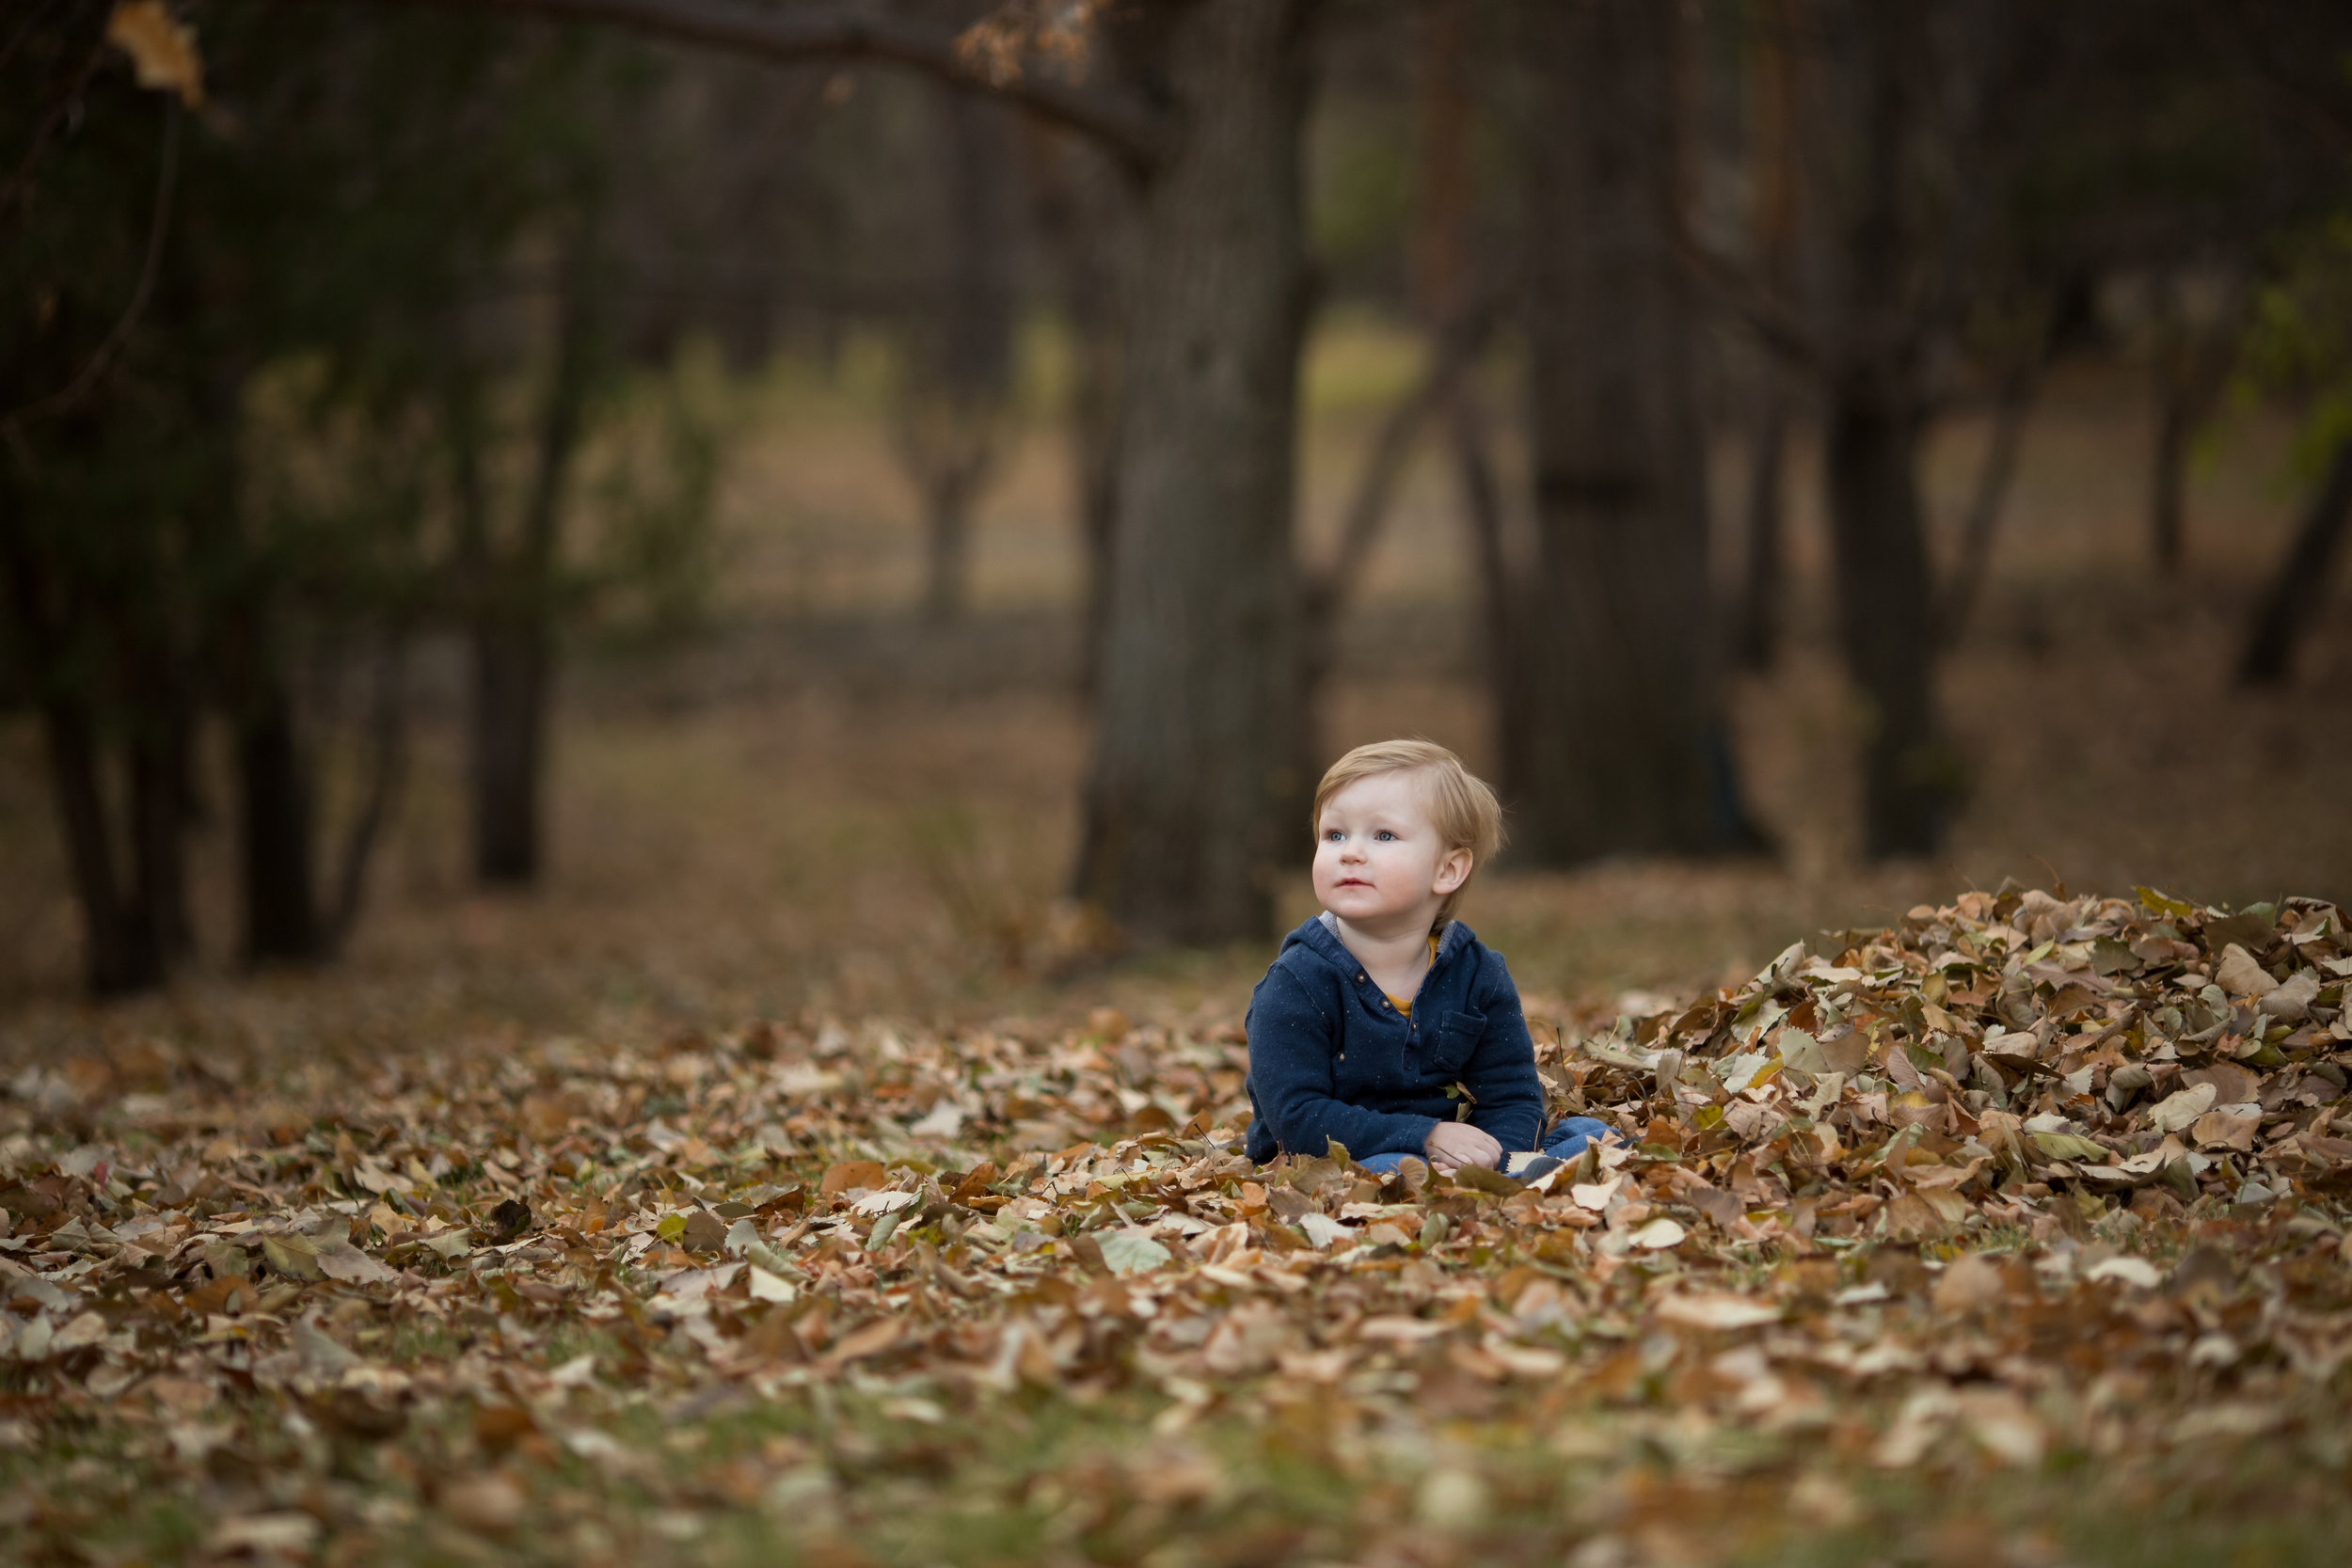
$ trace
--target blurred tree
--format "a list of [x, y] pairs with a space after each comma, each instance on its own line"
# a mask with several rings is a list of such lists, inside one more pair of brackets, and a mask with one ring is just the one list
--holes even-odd
[[73, 890], [83, 916], [86, 981], [100, 995], [152, 985], [190, 936], [182, 844], [193, 802], [188, 785], [192, 636], [168, 590], [189, 558], [187, 533], [157, 508], [185, 499], [191, 476], [168, 445], [183, 412], [167, 396], [125, 404], [114, 395], [125, 365], [138, 367], [184, 177], [185, 106], [203, 102], [200, 71], [167, 14], [142, 13], [134, 35], [142, 79], [173, 96], [160, 99], [132, 87], [106, 5], [60, 3], [16, 21], [0, 58], [6, 179], [0, 185], [0, 556], [11, 659], [40, 719]]
[[2247, 372], [2256, 388], [2296, 396], [2307, 408], [2296, 456], [2316, 481], [2287, 551], [2253, 610], [2235, 673], [2241, 686], [2283, 685], [2291, 672], [2295, 650], [2316, 605], [2324, 602], [2352, 524], [2352, 215], [2339, 215], [2291, 240], [2280, 273], [2258, 298], [2247, 345]]
[[1705, 853], [1752, 844], [1721, 736], [1717, 693], [1718, 648], [1708, 563], [1705, 453], [1690, 364], [1691, 297], [1678, 254], [1676, 10], [1633, 0], [1590, 0], [1526, 12], [1526, 53], [1534, 97], [1528, 132], [1528, 398], [1537, 540], [1531, 603], [1518, 615], [1509, 656], [1521, 672], [1500, 688], [1518, 702], [1500, 718], [1512, 743], [1505, 786], [1516, 809], [1516, 846], [1537, 863], [1568, 863], [1615, 853]]
[[2249, 293], [2236, 269], [2207, 269], [2203, 277], [2189, 269], [2167, 270], [2154, 280], [2157, 298], [2153, 360], [2155, 405], [2150, 491], [2149, 545], [2152, 561], [2160, 575], [2176, 576], [2183, 564], [2186, 529], [2186, 488], [2189, 462], [2197, 436], [2217, 408], [2235, 364]]
[[[16, 179], [6, 198], [8, 352], [0, 394], [8, 454], [0, 471], [0, 571], [7, 578], [12, 660], [41, 707], [95, 991], [151, 986], [191, 941], [182, 846], [198, 809], [191, 755], [199, 709], [217, 709], [231, 731], [244, 955], [255, 963], [326, 958], [347, 933], [398, 777], [405, 644], [443, 602], [515, 606], [496, 568], [425, 519], [464, 514], [426, 483], [436, 450], [468, 451], [464, 424], [448, 420], [449, 354], [469, 300], [509, 290], [512, 249], [563, 208], [549, 150], [595, 121], [579, 90], [589, 58], [565, 40], [505, 40], [497, 26], [346, 8], [258, 5], [224, 8], [204, 40], [214, 91], [199, 119], [134, 93], [122, 63], [151, 63], [120, 33], [130, 13], [188, 46], [167, 8], [61, 3], [34, 15], [1, 55]], [[548, 541], [584, 411], [577, 311], [557, 311], [559, 343], [525, 506], [525, 633], [544, 632]], [[359, 778], [335, 851], [321, 855], [320, 768], [332, 752], [304, 689], [329, 690], [344, 667], [373, 671]], [[106, 776], [118, 752], [127, 783], [119, 815]], [[473, 393], [491, 402], [487, 373], [473, 366]]]
[[924, 499], [927, 537], [924, 613], [936, 623], [956, 619], [968, 606], [972, 514], [1000, 462], [1009, 431], [1018, 302], [1015, 286], [1013, 129], [999, 107], [964, 93], [935, 87], [927, 95], [933, 148], [928, 182], [943, 213], [920, 302], [902, 334], [893, 417], [895, 446]]
[[[1754, 268], [1764, 288], [1784, 298], [1794, 287], [1802, 183], [1795, 119], [1803, 53], [1792, 35], [1789, 0], [1766, 0], [1760, 24], [1741, 27], [1751, 123], [1748, 154]], [[1740, 666], [1756, 673], [1770, 669], [1777, 655], [1786, 574], [1785, 472], [1793, 388], [1788, 369], [1768, 353], [1758, 365], [1748, 442], [1748, 472], [1741, 530], [1743, 550], [1732, 640]]]
[[1072, 341], [1073, 365], [1067, 398], [1084, 571], [1079, 687], [1090, 696], [1097, 690], [1109, 595], [1110, 558], [1117, 512], [1118, 455], [1124, 406], [1125, 291], [1135, 267], [1133, 192], [1117, 168], [1087, 143], [1031, 120], [1023, 126], [1021, 146], [1034, 224], [1048, 253]]
[[1139, 259], [1131, 296], [1117, 516], [1097, 722], [1076, 889], [1140, 939], [1204, 943], [1263, 935], [1273, 923], [1273, 879], [1297, 832], [1309, 795], [1296, 579], [1292, 546], [1297, 367], [1306, 295], [1299, 161], [1313, 0], [1163, 0], [1115, 13], [1108, 38], [1127, 77], [1167, 109], [1172, 129], [1141, 190]]
[[1291, 546], [1297, 362], [1306, 300], [1299, 148], [1315, 0], [1142, 0], [1098, 22], [1117, 87], [1021, 68], [1026, 52], [1069, 39], [1096, 8], [1015, 5], [958, 41], [915, 21], [866, 13], [784, 13], [678, 0], [490, 0], [496, 8], [598, 19], [771, 59], [874, 58], [998, 93], [1114, 150], [1138, 180], [1138, 261], [1129, 302], [1116, 517], [1104, 612], [1097, 732], [1086, 791], [1075, 889], [1141, 941], [1212, 942], [1261, 935], [1271, 926], [1273, 884], [1307, 795], [1298, 587]]

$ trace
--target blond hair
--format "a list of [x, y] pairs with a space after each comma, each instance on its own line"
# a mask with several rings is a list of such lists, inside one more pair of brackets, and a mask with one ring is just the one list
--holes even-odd
[[1454, 752], [1431, 741], [1416, 737], [1387, 740], [1357, 747], [1339, 758], [1323, 776], [1314, 794], [1310, 831], [1320, 833], [1321, 815], [1334, 795], [1359, 780], [1398, 772], [1413, 773], [1422, 782], [1423, 801], [1447, 850], [1469, 849], [1472, 863], [1470, 876], [1441, 903], [1435, 923], [1440, 928], [1453, 918], [1454, 908], [1480, 867], [1500, 851], [1505, 840], [1502, 808], [1492, 788], [1467, 769]]

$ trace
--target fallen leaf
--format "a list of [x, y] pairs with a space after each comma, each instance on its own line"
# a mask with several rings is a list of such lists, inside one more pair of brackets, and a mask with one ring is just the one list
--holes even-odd
[[[1779, 1322], [1783, 1315], [1780, 1307], [1770, 1303], [1724, 1293], [1693, 1293], [1670, 1295], [1659, 1303], [1658, 1315], [1664, 1322], [1710, 1330], [1733, 1330]], [[1637, 1233], [1637, 1245], [1673, 1245], [1673, 1240], [1662, 1243], [1641, 1242]], [[1670, 1225], [1675, 1222], [1668, 1220], [1652, 1223]]]
[[172, 17], [164, 0], [119, 0], [108, 19], [106, 40], [131, 57], [136, 81], [143, 88], [174, 91], [190, 109], [200, 106], [204, 101], [203, 71], [193, 30]]
[[1629, 1239], [1633, 1246], [1650, 1250], [1661, 1250], [1677, 1246], [1687, 1238], [1685, 1227], [1672, 1218], [1661, 1217], [1648, 1222], [1632, 1232]]
[[1149, 1272], [1167, 1264], [1172, 1256], [1167, 1247], [1140, 1231], [1116, 1230], [1099, 1235], [1097, 1239], [1104, 1262], [1115, 1275]]

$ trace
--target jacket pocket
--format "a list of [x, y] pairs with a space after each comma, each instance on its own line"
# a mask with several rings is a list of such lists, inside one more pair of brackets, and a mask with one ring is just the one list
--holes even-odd
[[1433, 1029], [1426, 1036], [1426, 1060], [1431, 1069], [1449, 1079], [1456, 1075], [1470, 1059], [1483, 1033], [1486, 1021], [1485, 1015], [1466, 1012], [1447, 1012], [1439, 1015]]

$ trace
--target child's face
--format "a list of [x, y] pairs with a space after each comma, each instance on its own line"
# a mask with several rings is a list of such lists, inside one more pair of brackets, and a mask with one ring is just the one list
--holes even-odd
[[1431, 819], [1416, 777], [1400, 770], [1358, 780], [1334, 794], [1320, 816], [1312, 881], [1324, 907], [1356, 927], [1429, 925], [1445, 897], [1459, 888], [1470, 873], [1472, 857], [1468, 849], [1446, 847]]

